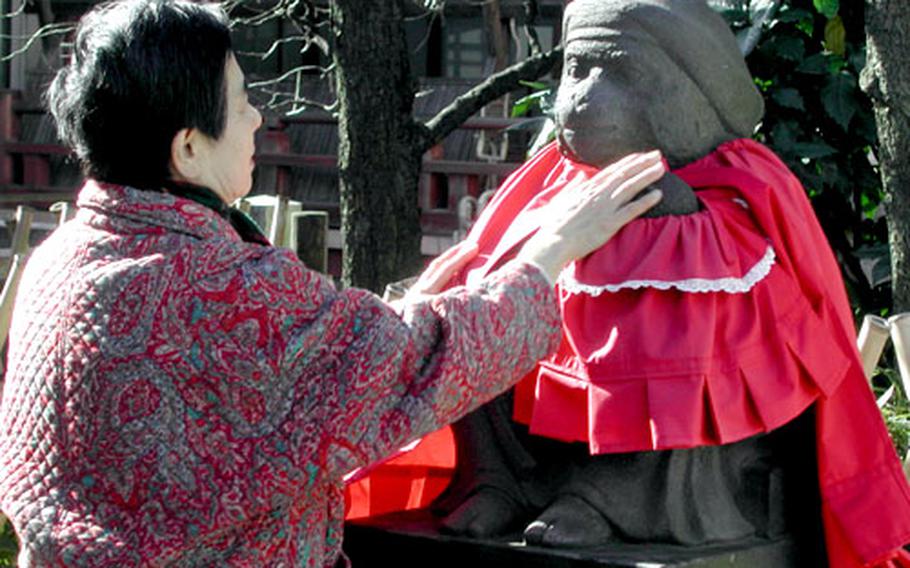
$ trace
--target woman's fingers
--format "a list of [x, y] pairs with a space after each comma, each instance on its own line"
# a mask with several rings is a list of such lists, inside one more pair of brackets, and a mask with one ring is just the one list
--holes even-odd
[[652, 152], [631, 154], [605, 167], [593, 176], [589, 183], [607, 187], [615, 187], [624, 180], [636, 174], [641, 171], [661, 162], [661, 155], [657, 150]]
[[445, 257], [438, 263], [434, 274], [435, 280], [432, 284], [432, 290], [426, 293], [437, 293], [444, 287], [455, 274], [477, 256], [479, 248], [475, 242], [465, 241], [455, 246], [444, 253]]
[[644, 189], [664, 175], [665, 171], [659, 152], [651, 152], [644, 154], [632, 154], [601, 170], [581, 187], [567, 195], [571, 200], [555, 202], [559, 209], [549, 207], [540, 229], [522, 248], [518, 257], [526, 259], [542, 268], [552, 279], [556, 278], [564, 265], [571, 260], [585, 256], [605, 243], [624, 225], [655, 205], [663, 197], [656, 191], [634, 200]]
[[637, 218], [656, 205], [662, 199], [662, 192], [659, 190], [654, 190], [638, 199], [630, 202], [622, 206], [616, 213], [616, 222], [620, 228], [629, 222]]
[[617, 208], [632, 199], [646, 187], [661, 177], [665, 171], [661, 158], [660, 153], [655, 151], [643, 154], [632, 154], [606, 167], [591, 178], [585, 187], [585, 191], [590, 197], [595, 199], [606, 194]]
[[624, 181], [616, 188], [611, 192], [611, 198], [620, 205], [630, 202], [646, 188], [659, 179], [665, 174], [665, 168], [662, 162], [658, 162], [637, 173], [632, 177]]
[[464, 241], [452, 247], [442, 253], [430, 263], [428, 267], [421, 275], [414, 287], [414, 292], [420, 294], [435, 294], [442, 290], [452, 277], [456, 273], [476, 257], [479, 249], [476, 243], [469, 241]]

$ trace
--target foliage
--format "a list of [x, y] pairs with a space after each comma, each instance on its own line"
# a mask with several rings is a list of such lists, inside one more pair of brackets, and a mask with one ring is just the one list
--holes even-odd
[[[840, 263], [856, 314], [887, 314], [891, 306], [889, 245], [882, 207], [883, 191], [875, 157], [877, 133], [870, 101], [860, 89], [858, 79], [865, 63], [864, 3], [833, 0], [784, 0], [753, 52], [746, 59], [766, 102], [766, 113], [756, 137], [773, 148], [802, 181]], [[879, 396], [891, 387], [893, 394], [881, 404], [884, 419], [901, 457], [907, 454], [910, 443], [910, 403], [894, 367], [881, 370], [875, 381]], [[724, 13], [735, 30], [749, 25], [748, 14], [742, 11]]]
[[888, 429], [895, 446], [900, 456], [910, 456], [910, 400], [905, 392], [901, 387], [901, 380], [897, 370], [889, 367], [879, 368], [874, 383], [874, 389]]
[[16, 558], [18, 550], [18, 544], [12, 526], [6, 519], [0, 522], [0, 567], [12, 567], [16, 565]]
[[[766, 21], [764, 34], [746, 61], [766, 102], [766, 113], [756, 137], [774, 149], [802, 181], [840, 262], [856, 312], [885, 314], [890, 306], [890, 269], [885, 222], [881, 210], [883, 194], [874, 154], [877, 137], [871, 103], [859, 89], [858, 78], [865, 63], [864, 6], [863, 2], [847, 3], [836, 0], [784, 0], [772, 18]], [[735, 30], [750, 25], [748, 11], [727, 10], [724, 14]]]

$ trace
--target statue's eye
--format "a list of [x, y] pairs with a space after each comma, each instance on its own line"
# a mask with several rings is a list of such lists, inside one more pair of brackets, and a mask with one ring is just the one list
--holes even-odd
[[566, 63], [566, 71], [569, 77], [576, 79], [582, 79], [586, 77], [590, 71], [590, 63], [587, 59], [576, 56], [568, 56]]

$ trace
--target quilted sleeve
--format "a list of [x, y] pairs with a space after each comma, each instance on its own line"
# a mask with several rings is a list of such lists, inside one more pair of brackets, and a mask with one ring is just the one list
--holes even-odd
[[309, 306], [306, 314], [295, 308], [296, 315], [288, 319], [282, 374], [296, 382], [293, 416], [292, 446], [330, 468], [330, 475], [340, 475], [383, 458], [410, 441], [455, 420], [502, 392], [534, 367], [537, 361], [555, 349], [559, 337], [560, 321], [555, 294], [543, 273], [532, 265], [511, 263], [473, 289], [459, 287], [406, 307], [400, 316], [373, 294], [356, 288], [338, 292], [325, 279], [309, 271], [290, 270], [302, 285], [299, 306]]

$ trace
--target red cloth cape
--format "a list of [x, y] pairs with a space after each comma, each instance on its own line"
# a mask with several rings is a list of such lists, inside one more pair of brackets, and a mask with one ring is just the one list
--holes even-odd
[[[532, 432], [559, 439], [588, 442], [592, 453], [639, 451], [728, 443], [779, 427], [816, 403], [819, 477], [830, 566], [838, 568], [891, 563], [910, 567], [910, 557], [897, 549], [910, 541], [910, 491], [864, 375], [855, 345], [853, 320], [837, 264], [798, 180], [770, 150], [751, 140], [734, 140], [675, 173], [697, 190], [704, 209], [695, 215], [638, 220], [625, 227], [606, 246], [564, 270], [558, 283], [564, 319], [563, 345], [517, 386], [515, 418], [529, 425]], [[552, 144], [508, 178], [467, 237], [479, 244], [480, 253], [461, 278], [464, 282], [479, 279], [503, 262], [538, 228], [540, 208], [577, 176], [587, 179], [595, 170], [568, 160]]]

